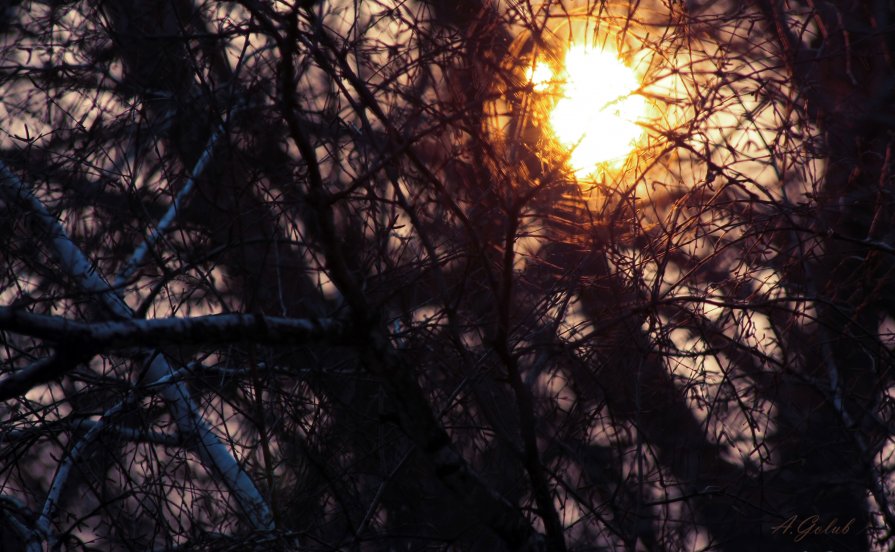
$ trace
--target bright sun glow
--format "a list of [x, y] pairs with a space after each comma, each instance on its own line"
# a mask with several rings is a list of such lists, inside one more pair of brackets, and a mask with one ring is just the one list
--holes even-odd
[[[592, 49], [581, 46], [572, 46], [566, 53], [563, 77], [560, 81], [560, 97], [549, 115], [550, 125], [560, 144], [570, 150], [570, 162], [578, 177], [594, 173], [600, 164], [620, 167], [643, 133], [643, 128], [636, 123], [646, 115], [646, 101], [641, 95], [631, 94], [640, 87], [635, 73], [611, 52]], [[533, 89], [538, 92], [546, 90], [554, 79], [553, 72], [546, 63], [539, 62], [527, 72]]]
[[548, 89], [553, 79], [553, 73], [550, 67], [546, 63], [540, 62], [533, 67], [529, 67], [526, 74], [528, 80], [532, 83], [534, 92], [543, 92]]

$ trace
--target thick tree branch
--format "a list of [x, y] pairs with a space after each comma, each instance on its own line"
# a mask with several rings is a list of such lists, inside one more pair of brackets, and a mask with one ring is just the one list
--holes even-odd
[[273, 345], [303, 345], [321, 343], [346, 343], [349, 336], [349, 329], [346, 324], [332, 319], [295, 319], [265, 316], [260, 314], [227, 314], [177, 318], [91, 322], [83, 322], [56, 316], [40, 315], [9, 307], [0, 307], [0, 329], [53, 342], [76, 344], [83, 348], [99, 351], [137, 347], [159, 347], [165, 345], [198, 345], [248, 341]]

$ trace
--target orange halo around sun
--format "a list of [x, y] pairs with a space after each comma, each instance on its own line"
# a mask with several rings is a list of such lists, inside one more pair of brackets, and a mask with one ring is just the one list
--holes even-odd
[[601, 167], [620, 167], [644, 134], [643, 127], [638, 124], [646, 116], [647, 106], [645, 98], [635, 93], [640, 87], [636, 74], [611, 51], [574, 45], [566, 52], [562, 74], [558, 78], [547, 62], [536, 62], [526, 73], [534, 92], [546, 92], [552, 85], [557, 85], [558, 97], [548, 116], [551, 129], [560, 145], [569, 151], [569, 162], [578, 177], [583, 177], [595, 173]]

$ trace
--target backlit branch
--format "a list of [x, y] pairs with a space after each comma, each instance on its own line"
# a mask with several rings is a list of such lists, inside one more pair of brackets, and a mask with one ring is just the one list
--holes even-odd
[[183, 344], [213, 344], [246, 341], [276, 345], [304, 345], [318, 343], [342, 343], [349, 336], [346, 324], [330, 319], [294, 319], [251, 314], [227, 314], [177, 318], [91, 322], [83, 322], [60, 317], [36, 314], [9, 307], [0, 307], [0, 329], [56, 342], [75, 343], [86, 349], [103, 350]]
[[220, 125], [212, 134], [191, 172], [187, 181], [175, 197], [165, 214], [150, 234], [137, 248], [121, 270], [115, 281], [115, 288], [117, 289], [124, 285], [127, 281], [137, 270], [143, 262], [150, 249], [162, 238], [169, 228], [177, 215], [178, 211], [189, 198], [197, 180], [202, 174], [210, 160], [216, 144], [224, 132], [224, 128]]

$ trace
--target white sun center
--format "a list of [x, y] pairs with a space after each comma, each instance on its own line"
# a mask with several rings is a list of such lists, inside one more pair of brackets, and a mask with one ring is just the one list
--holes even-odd
[[[573, 45], [566, 53], [563, 76], [559, 83], [559, 98], [549, 115], [550, 125], [559, 143], [570, 151], [570, 164], [577, 175], [584, 176], [596, 172], [600, 165], [620, 166], [643, 134], [643, 128], [636, 123], [645, 116], [646, 104], [644, 97], [633, 93], [640, 87], [635, 73], [611, 52]], [[538, 63], [527, 73], [535, 91], [544, 91], [555, 77], [547, 64]]]

